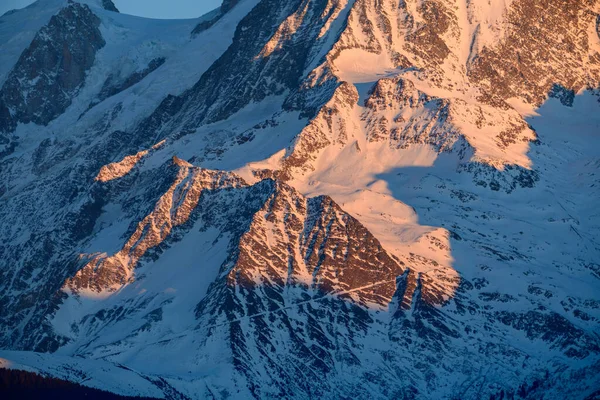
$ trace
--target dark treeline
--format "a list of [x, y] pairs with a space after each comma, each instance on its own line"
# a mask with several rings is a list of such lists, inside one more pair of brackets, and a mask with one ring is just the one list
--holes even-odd
[[74, 383], [54, 378], [45, 377], [31, 372], [15, 370], [0, 369], [0, 399], [5, 400], [20, 399], [42, 399], [46, 400], [53, 399], [75, 399], [98, 400], [156, 400], [147, 398], [122, 396], [101, 390], [90, 388]]

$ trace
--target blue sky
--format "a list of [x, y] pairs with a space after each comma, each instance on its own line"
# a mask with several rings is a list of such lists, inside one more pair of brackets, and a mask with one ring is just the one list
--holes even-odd
[[[162, 18], [166, 19], [175, 18], [193, 18], [198, 17], [220, 5], [221, 0], [112, 0], [119, 10], [124, 13], [137, 15], [154, 18]], [[22, 8], [34, 2], [33, 0], [0, 0], [0, 15], [11, 9]]]

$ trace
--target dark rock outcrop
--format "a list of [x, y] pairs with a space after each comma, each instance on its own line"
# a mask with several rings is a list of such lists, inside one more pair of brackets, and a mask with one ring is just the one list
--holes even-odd
[[23, 52], [0, 91], [0, 132], [12, 132], [18, 123], [32, 123], [46, 125], [65, 111], [84, 83], [88, 71], [95, 62], [96, 53], [106, 44], [99, 30], [100, 19], [94, 15], [88, 6], [77, 3], [71, 3], [50, 19], [49, 23], [38, 32], [29, 47]]
[[102, 4], [105, 9], [109, 11], [117, 12], [118, 13], [119, 11], [117, 7], [115, 5], [112, 0], [102, 0]]

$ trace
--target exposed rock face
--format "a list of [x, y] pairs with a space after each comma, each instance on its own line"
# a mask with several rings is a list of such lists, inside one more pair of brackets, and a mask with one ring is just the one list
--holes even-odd
[[99, 371], [127, 370], [149, 386], [139, 394], [162, 393], [167, 398], [379, 398], [417, 399], [594, 398], [600, 373], [599, 230], [596, 199], [600, 197], [598, 120], [600, 69], [599, 3], [593, 1], [315, 0], [232, 0], [196, 21], [152, 21], [115, 14], [112, 2], [81, 0], [87, 3], [36, 2], [35, 15], [47, 15], [28, 48], [3, 26], [29, 26], [29, 9], [1, 18], [0, 62], [22, 53], [0, 92], [0, 217], [0, 348], [54, 354], [15, 356], [45, 373], [96, 384]]
[[85, 81], [87, 71], [92, 67], [98, 50], [106, 45], [99, 30], [100, 20], [87, 5], [72, 3], [53, 16], [48, 24], [40, 30], [29, 47], [25, 50], [12, 70], [0, 91], [0, 130], [4, 132], [13, 131], [18, 123], [33, 123], [45, 125], [64, 112]]
[[192, 37], [200, 33], [205, 31], [214, 25], [218, 21], [228, 12], [236, 6], [239, 2], [239, 0], [224, 0], [215, 15], [210, 15], [205, 16], [199, 24], [195, 26], [194, 30], [192, 32]]
[[115, 5], [114, 4], [112, 0], [102, 0], [102, 4], [105, 10], [116, 12], [118, 13], [119, 11]]
[[158, 201], [153, 211], [140, 222], [131, 236], [122, 249], [113, 256], [96, 255], [65, 284], [72, 292], [76, 293], [82, 290], [90, 290], [94, 292], [113, 291], [129, 282], [133, 276], [133, 271], [141, 258], [151, 249], [163, 243], [175, 228], [186, 223], [197, 204], [204, 190], [212, 190], [243, 185], [243, 180], [223, 172], [208, 171], [194, 168], [184, 161], [174, 158], [172, 164], [165, 168], [178, 170], [174, 181], [167, 191]]
[[[493, 48], [484, 48], [473, 61], [469, 67], [468, 76], [480, 85], [485, 92], [483, 97], [490, 96], [490, 101], [515, 97], [522, 97], [527, 101], [537, 105], [542, 103], [553, 86], [558, 84], [570, 90], [578, 91], [586, 86], [598, 86], [599, 66], [598, 53], [591, 47], [594, 39], [589, 32], [597, 17], [597, 2], [591, 0], [546, 2], [547, 1], [516, 1], [507, 12], [506, 21], [511, 27], [504, 38]], [[541, 21], [532, 28], [529, 21]]]
[[327, 197], [306, 199], [289, 186], [279, 182], [267, 182], [262, 184], [274, 186], [264, 205], [254, 216], [248, 230], [240, 239], [239, 250], [235, 264], [229, 273], [227, 282], [230, 287], [240, 286], [259, 291], [272, 290], [282, 293], [289, 286], [299, 286], [353, 300], [360, 304], [387, 307], [396, 289], [396, 277], [403, 274], [405, 267], [385, 252], [378, 241], [355, 219], [343, 211], [337, 204]]
[[[325, 41], [326, 36], [319, 36], [322, 29], [338, 16], [340, 5], [327, 0], [305, 2], [299, 1], [286, 2], [272, 1], [261, 1], [241, 22], [236, 31], [232, 46], [214, 63], [193, 88], [176, 98], [170, 97], [166, 99], [150, 118], [141, 125], [140, 130], [163, 130], [175, 129], [192, 130], [203, 123], [213, 123], [227, 118], [252, 102], [259, 102], [270, 96], [278, 96], [283, 95], [295, 89], [302, 79], [304, 70], [318, 53], [318, 45]], [[168, 127], [164, 127], [164, 121], [168, 121]]]
[[130, 155], [123, 158], [122, 160], [102, 166], [98, 174], [95, 179], [96, 181], [105, 182], [109, 182], [123, 177], [130, 173], [144, 158], [149, 156], [154, 151], [162, 147], [165, 143], [165, 141], [161, 141], [148, 150], [144, 150], [139, 152], [134, 155]]
[[358, 100], [358, 95], [355, 88], [349, 84], [342, 84], [335, 91], [334, 95], [330, 101], [322, 107], [316, 116], [296, 139], [282, 163], [281, 173], [277, 173], [284, 179], [290, 180], [295, 173], [303, 173], [314, 170], [313, 164], [320, 152], [332, 144], [347, 144], [349, 140], [348, 133], [354, 127], [348, 126], [352, 119], [345, 118], [352, 110], [353, 106]]

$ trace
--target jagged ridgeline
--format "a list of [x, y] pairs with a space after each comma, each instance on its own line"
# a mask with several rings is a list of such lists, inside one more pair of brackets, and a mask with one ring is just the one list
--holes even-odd
[[0, 18], [0, 367], [31, 371], [122, 395], [177, 399], [232, 398], [348, 399], [594, 399], [600, 396], [600, 218], [596, 203], [600, 195], [600, 1], [591, 0], [288, 0], [230, 0], [202, 17], [185, 20], [152, 20], [121, 14], [110, 0], [41, 0]]

